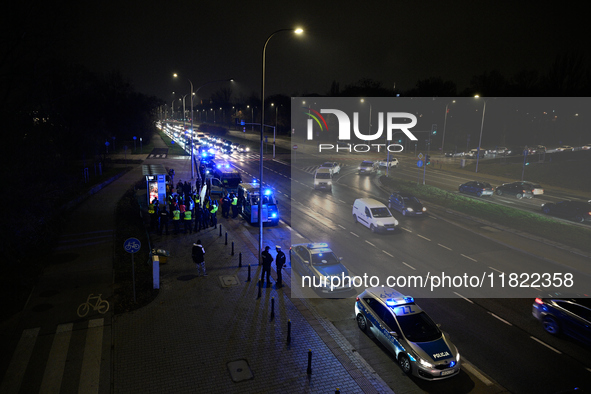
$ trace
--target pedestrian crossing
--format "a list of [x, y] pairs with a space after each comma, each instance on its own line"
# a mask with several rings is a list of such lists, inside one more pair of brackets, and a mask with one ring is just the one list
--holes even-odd
[[[320, 165], [316, 165], [314, 166], [310, 166], [300, 167], [298, 168], [305, 172], [310, 174], [314, 174], [317, 169], [320, 168]], [[345, 167], [349, 166], [347, 164], [343, 163], [338, 163], [341, 169], [341, 172]], [[337, 176], [340, 172], [336, 174]]]
[[[53, 332], [47, 332], [39, 327], [35, 328], [25, 329], [22, 333], [0, 385], [0, 393], [4, 394], [21, 393], [54, 393], [67, 392], [90, 393], [108, 393], [110, 389], [110, 379], [108, 372], [110, 368], [108, 355], [104, 355], [111, 346], [106, 342], [110, 335], [105, 335], [104, 318], [98, 318], [79, 323], [67, 323], [58, 325]], [[101, 371], [108, 376], [101, 380]]]
[[169, 156], [165, 153], [163, 154], [156, 154], [150, 153], [147, 158], [150, 159], [165, 159]]

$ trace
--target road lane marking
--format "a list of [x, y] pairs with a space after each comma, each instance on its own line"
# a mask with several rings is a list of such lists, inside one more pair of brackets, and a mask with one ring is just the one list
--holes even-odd
[[18, 343], [7, 371], [0, 387], [0, 392], [5, 393], [15, 393], [19, 392], [25, 370], [33, 351], [40, 328], [41, 327], [29, 329], [24, 330]]
[[343, 226], [339, 224], [337, 224], [337, 226], [345, 230], [347, 229]]
[[350, 232], [351, 234], [359, 238], [359, 235], [356, 234], [352, 232]]
[[417, 236], [422, 238], [428, 241], [432, 241], [430, 239], [419, 234], [417, 234]]
[[478, 261], [470, 257], [463, 254], [460, 254], [461, 256], [466, 258], [475, 262], [476, 262]]
[[467, 363], [462, 363], [462, 367], [463, 367], [468, 370], [471, 374], [475, 376], [480, 380], [486, 385], [489, 386], [493, 385], [493, 382], [487, 378], [474, 367], [471, 364]]
[[101, 359], [103, 336], [104, 318], [90, 320], [88, 323], [88, 327], [80, 377], [79, 389], [79, 393], [99, 393], [99, 386]]
[[394, 256], [386, 251], [382, 250], [382, 252], [391, 257], [395, 257]]
[[452, 249], [444, 245], [438, 243], [438, 247], [439, 246], [448, 250], [452, 251]]
[[40, 393], [59, 393], [60, 391], [63, 375], [67, 359], [67, 355], [73, 326], [73, 323], [67, 323], [58, 325], [51, 348], [47, 364], [45, 369], [40, 391]]
[[512, 324], [504, 319], [495, 314], [491, 312], [488, 312], [489, 314], [502, 322], [510, 326], [512, 326]]
[[376, 246], [370, 242], [366, 240], [365, 241], [365, 242], [374, 247]]
[[531, 338], [537, 342], [548, 348], [553, 351], [559, 354], [562, 354], [562, 352], [549, 345], [542, 341], [532, 336], [529, 337]]
[[415, 268], [408, 264], [404, 262], [402, 262], [403, 264], [410, 268], [414, 270], [417, 270]]
[[465, 300], [472, 304], [474, 304], [474, 302], [462, 295], [456, 292], [452, 292], [455, 294]]
[[489, 268], [500, 273], [504, 273], [504, 272], [497, 269], [493, 267], [488, 266], [490, 267]]
[[410, 233], [412, 233], [412, 231], [403, 227], [400, 226], [401, 229]]

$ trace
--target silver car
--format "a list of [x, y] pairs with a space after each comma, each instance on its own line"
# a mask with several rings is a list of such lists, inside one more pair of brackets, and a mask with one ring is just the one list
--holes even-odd
[[380, 341], [388, 350], [394, 354], [400, 366], [404, 372], [426, 380], [438, 380], [457, 375], [460, 370], [460, 355], [456, 347], [449, 339], [420, 307], [414, 303], [414, 299], [404, 295], [394, 289], [385, 287], [376, 287], [367, 289], [356, 298], [355, 309], [355, 315], [359, 328], [365, 332], [370, 333]]

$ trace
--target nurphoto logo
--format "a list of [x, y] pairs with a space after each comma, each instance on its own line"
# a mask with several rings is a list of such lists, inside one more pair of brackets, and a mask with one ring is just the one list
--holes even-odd
[[[313, 135], [314, 121], [322, 131], [328, 131], [328, 125], [326, 119], [322, 114], [331, 114], [335, 115], [338, 123], [338, 140], [344, 142], [351, 141], [351, 127], [356, 138], [363, 141], [375, 141], [381, 138], [385, 130], [387, 142], [392, 141], [393, 134], [397, 132], [402, 132], [412, 141], [418, 141], [414, 134], [409, 130], [417, 124], [417, 119], [415, 115], [405, 112], [378, 112], [378, 128], [375, 133], [363, 134], [359, 128], [359, 112], [353, 112], [353, 122], [351, 122], [350, 117], [346, 112], [338, 109], [320, 109], [320, 112], [309, 107], [304, 107], [306, 115], [308, 116], [307, 125], [307, 140], [313, 140]], [[333, 144], [327, 144], [321, 143], [318, 147], [320, 152], [328, 150], [355, 152], [361, 153], [370, 151], [372, 147], [376, 147], [379, 153], [381, 147], [386, 149], [390, 152], [402, 152], [403, 146], [399, 144], [354, 144], [348, 143], [346, 147]], [[398, 121], [401, 119], [411, 120], [406, 123]]]

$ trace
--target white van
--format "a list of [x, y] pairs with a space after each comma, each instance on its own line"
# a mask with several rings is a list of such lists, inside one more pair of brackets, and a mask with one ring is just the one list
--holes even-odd
[[332, 189], [332, 172], [331, 168], [323, 167], [317, 169], [314, 175], [314, 190], [321, 189], [325, 189], [331, 191]]
[[352, 212], [354, 221], [361, 223], [367, 227], [373, 232], [393, 232], [398, 224], [398, 221], [394, 218], [389, 210], [385, 205], [374, 199], [368, 198], [355, 199]]

